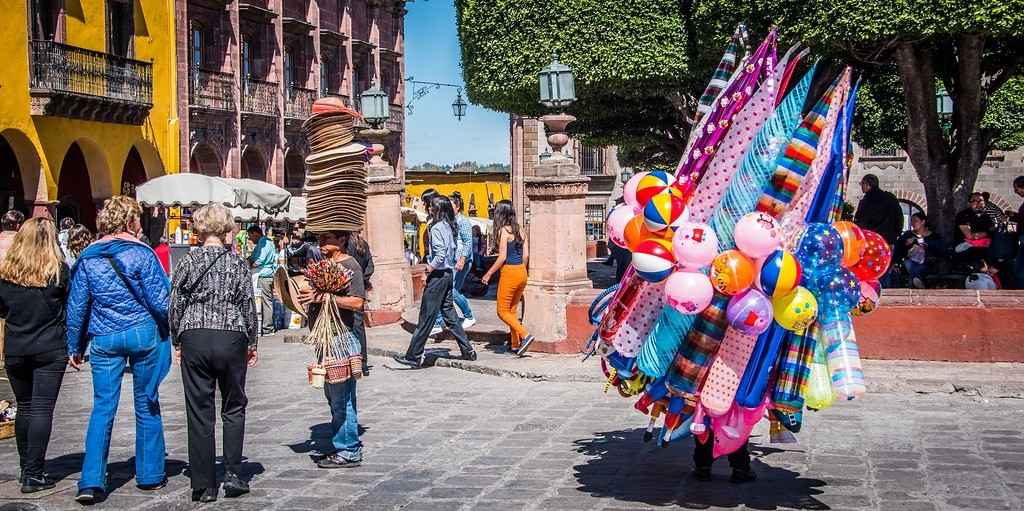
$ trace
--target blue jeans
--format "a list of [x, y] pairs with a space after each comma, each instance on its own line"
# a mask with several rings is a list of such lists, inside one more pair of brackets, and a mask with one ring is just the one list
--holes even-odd
[[331, 443], [337, 454], [348, 461], [362, 461], [362, 444], [359, 438], [356, 392], [356, 381], [353, 377], [343, 382], [335, 384], [324, 383], [324, 392], [331, 410], [331, 426], [332, 434]]
[[79, 490], [92, 488], [106, 490], [106, 474], [112, 427], [116, 416], [126, 362], [131, 362], [136, 426], [135, 466], [137, 484], [156, 484], [165, 478], [165, 444], [159, 402], [159, 385], [170, 369], [170, 343], [162, 340], [155, 325], [149, 322], [118, 333], [93, 337], [90, 346], [90, 363], [94, 388], [93, 407], [86, 436], [85, 455], [79, 486]]
[[926, 263], [919, 263], [908, 259], [904, 261], [904, 266], [908, 272], [908, 276], [912, 279], [916, 277], [918, 278], [922, 278], [927, 268]]
[[[467, 261], [462, 270], [455, 273], [453, 285], [453, 301], [455, 305], [461, 312], [465, 319], [472, 319], [475, 317], [468, 300], [462, 293], [462, 288], [468, 275], [472, 269], [472, 265]], [[435, 325], [443, 327], [444, 322], [440, 312], [435, 321]]]

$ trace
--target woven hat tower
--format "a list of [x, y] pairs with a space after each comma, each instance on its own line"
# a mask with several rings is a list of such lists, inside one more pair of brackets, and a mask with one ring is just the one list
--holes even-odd
[[367, 147], [354, 141], [354, 123], [359, 114], [346, 106], [336, 96], [316, 100], [312, 109], [313, 115], [303, 123], [302, 129], [311, 150], [305, 161], [309, 173], [305, 189], [307, 197], [307, 229], [312, 232], [323, 232], [336, 230], [359, 231], [365, 226], [366, 204], [366, 163]]

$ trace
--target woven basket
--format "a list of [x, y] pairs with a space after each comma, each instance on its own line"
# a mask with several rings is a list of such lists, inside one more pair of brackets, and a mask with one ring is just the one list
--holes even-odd
[[326, 382], [332, 384], [342, 383], [352, 377], [352, 370], [350, 360], [345, 358], [346, 359], [330, 359], [325, 361], [324, 368], [326, 371]]
[[11, 438], [15, 436], [15, 421], [7, 421], [3, 422], [0, 422], [0, 440]]

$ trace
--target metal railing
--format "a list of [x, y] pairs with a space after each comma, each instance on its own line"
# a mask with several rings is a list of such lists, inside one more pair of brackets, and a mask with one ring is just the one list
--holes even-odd
[[32, 60], [31, 88], [71, 94], [90, 96], [144, 105], [152, 105], [152, 64], [114, 55], [76, 47], [52, 41], [32, 40], [31, 45]]
[[248, 78], [242, 80], [241, 89], [241, 108], [242, 112], [270, 116], [279, 116], [278, 100], [279, 92], [279, 84], [273, 82], [269, 82]]
[[285, 99], [285, 118], [304, 119], [310, 117], [313, 103], [317, 98], [316, 90], [299, 87], [292, 85], [287, 91], [287, 95]]
[[235, 109], [234, 97], [235, 83], [234, 74], [197, 69], [190, 69], [189, 105], [221, 110], [230, 111]]
[[581, 171], [581, 175], [588, 176], [597, 176], [604, 175], [603, 151], [599, 148], [595, 147], [581, 146], [579, 150], [579, 163]]

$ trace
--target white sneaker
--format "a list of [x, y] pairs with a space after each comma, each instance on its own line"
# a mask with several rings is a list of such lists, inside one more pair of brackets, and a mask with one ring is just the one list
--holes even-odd
[[432, 329], [429, 335], [431, 337], [437, 336], [437, 335], [441, 334], [444, 330], [444, 328], [440, 326], [435, 325]]
[[464, 330], [467, 330], [477, 324], [477, 320], [474, 318], [465, 318], [463, 321], [462, 326]]

